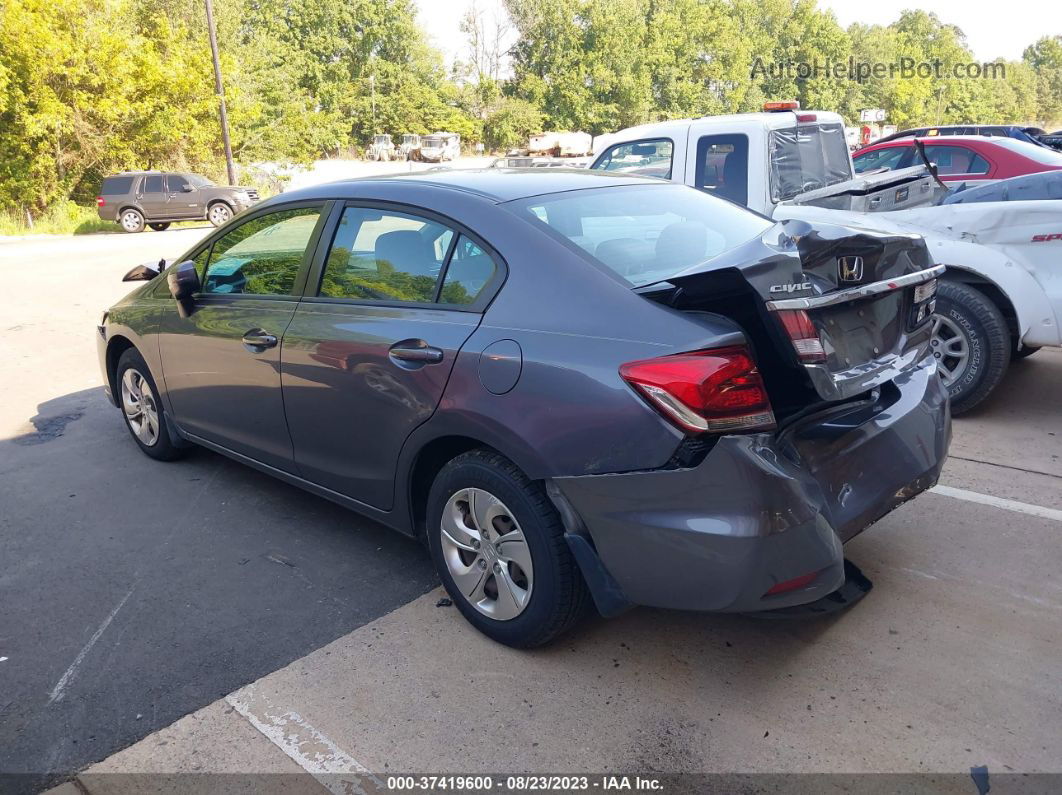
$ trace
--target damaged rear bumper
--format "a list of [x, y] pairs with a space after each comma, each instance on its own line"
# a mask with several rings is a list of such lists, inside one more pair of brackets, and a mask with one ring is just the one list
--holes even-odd
[[[830, 409], [787, 425], [779, 433], [721, 437], [702, 462], [694, 468], [555, 478], [549, 488], [568, 525], [571, 545], [602, 612], [613, 612], [621, 602], [679, 609], [744, 612], [777, 609], [815, 601], [836, 590], [845, 580], [842, 545], [889, 511], [935, 484], [946, 457], [950, 438], [950, 417], [945, 390], [930, 358], [878, 389], [872, 399]], [[799, 587], [768, 595], [772, 588], [814, 572], [816, 576]]]

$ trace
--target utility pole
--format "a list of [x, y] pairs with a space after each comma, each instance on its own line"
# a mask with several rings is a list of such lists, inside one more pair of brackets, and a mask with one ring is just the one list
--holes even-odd
[[205, 0], [206, 18], [213, 63], [216, 93], [219, 99], [220, 122], [229, 183], [231, 185], [236, 185], [236, 177], [232, 154], [227, 115], [215, 28], [213, 16], [212, 0]]

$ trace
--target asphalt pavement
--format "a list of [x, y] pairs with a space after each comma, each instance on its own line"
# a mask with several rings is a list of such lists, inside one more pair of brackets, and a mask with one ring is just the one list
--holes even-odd
[[120, 276], [136, 262], [178, 255], [209, 229], [0, 243], [0, 615], [0, 772], [24, 774], [7, 788], [33, 792], [103, 759], [77, 780], [92, 794], [122, 791], [132, 773], [275, 772], [329, 783], [323, 772], [742, 772], [947, 773], [962, 779], [961, 792], [975, 792], [969, 771], [985, 766], [990, 774], [1062, 772], [1062, 511], [1062, 351], [1045, 350], [1013, 366], [1001, 390], [976, 413], [956, 421], [952, 454], [939, 489], [904, 506], [851, 542], [846, 552], [876, 584], [854, 609], [829, 619], [799, 622], [641, 610], [610, 621], [592, 619], [549, 649], [519, 653], [490, 643], [467, 627], [454, 608], [441, 606], [427, 557], [417, 545], [338, 507], [203, 450], [176, 464], [155, 463], [139, 453], [101, 392], [93, 336], [99, 313], [128, 289]]

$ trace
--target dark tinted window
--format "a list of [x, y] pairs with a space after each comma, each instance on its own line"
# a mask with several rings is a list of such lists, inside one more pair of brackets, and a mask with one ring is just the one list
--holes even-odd
[[244, 222], [214, 243], [203, 283], [205, 293], [272, 295], [290, 295], [320, 214], [320, 207], [308, 207], [269, 213]]
[[319, 292], [320, 296], [361, 300], [416, 302], [434, 302], [437, 280], [454, 234], [451, 229], [433, 221], [409, 214], [366, 208], [350, 207], [344, 211], [332, 244]]
[[168, 176], [168, 188], [169, 192], [182, 192], [186, 186], [190, 186], [190, 182], [182, 175], [178, 174], [172, 174]]
[[101, 195], [120, 195], [127, 194], [132, 190], [133, 176], [116, 176], [114, 177], [108, 177], [104, 179], [101, 189]]
[[696, 186], [715, 195], [741, 205], [747, 205], [748, 171], [748, 138], [744, 134], [704, 136], [699, 139], [697, 149], [697, 163]]
[[670, 139], [658, 139], [613, 145], [609, 148], [595, 161], [592, 168], [599, 170], [658, 177], [669, 179], [671, 175], [673, 151], [674, 145]]
[[151, 175], [144, 178], [141, 188], [141, 193], [163, 193], [163, 175]]
[[447, 268], [439, 299], [443, 304], [465, 305], [472, 304], [495, 274], [497, 267], [492, 258], [480, 247], [470, 239], [460, 235]]

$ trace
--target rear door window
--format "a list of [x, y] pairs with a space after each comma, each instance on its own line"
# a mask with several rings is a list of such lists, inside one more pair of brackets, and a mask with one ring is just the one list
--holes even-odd
[[742, 134], [702, 136], [697, 143], [696, 187], [724, 199], [743, 206], [747, 205], [748, 197], [748, 137]]
[[435, 300], [438, 280], [455, 234], [453, 230], [432, 220], [410, 214], [363, 207], [347, 207], [343, 213], [332, 243], [319, 291], [319, 296], [367, 301], [429, 303]]
[[212, 247], [203, 282], [203, 292], [210, 294], [243, 294], [280, 296], [291, 294], [321, 214], [321, 206], [314, 206], [272, 212], [245, 221], [216, 241]]
[[647, 176], [654, 176], [666, 179], [671, 177], [674, 143], [669, 139], [655, 139], [649, 140], [617, 144], [606, 149], [593, 165], [592, 169], [614, 172]]
[[982, 157], [971, 149], [960, 146], [931, 145], [925, 147], [926, 156], [929, 161], [937, 165], [940, 176], [967, 174], [987, 174], [990, 169], [990, 164]]
[[141, 193], [147, 194], [160, 193], [164, 193], [163, 180], [163, 175], [151, 175], [144, 177], [141, 187]]

